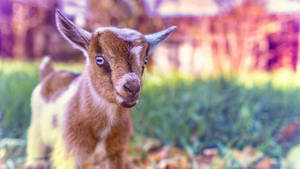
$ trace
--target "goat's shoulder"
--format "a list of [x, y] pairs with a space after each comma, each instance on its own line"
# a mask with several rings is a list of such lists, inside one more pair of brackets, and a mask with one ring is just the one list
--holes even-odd
[[46, 101], [53, 101], [57, 99], [63, 92], [67, 90], [71, 83], [81, 75], [72, 72], [64, 71], [56, 71], [58, 72], [53, 72], [46, 77], [41, 83], [41, 93], [43, 97]]

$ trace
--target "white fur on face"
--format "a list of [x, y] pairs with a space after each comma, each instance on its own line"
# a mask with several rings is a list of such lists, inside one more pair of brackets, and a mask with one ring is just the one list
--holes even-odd
[[136, 59], [136, 63], [138, 64], [139, 67], [141, 65], [140, 60], [141, 53], [143, 48], [143, 46], [136, 46], [131, 49], [131, 53], [135, 55]]
[[117, 98], [117, 102], [119, 103], [123, 103], [125, 101], [122, 97], [118, 95]]
[[124, 28], [108, 27], [99, 27], [101, 28], [97, 28], [95, 32], [96, 32], [100, 33], [108, 30], [113, 32], [120, 38], [126, 41], [133, 41], [138, 40], [142, 37], [144, 37], [142, 36], [144, 35], [139, 32], [133, 29], [128, 28]]
[[140, 80], [138, 76], [133, 72], [129, 72], [131, 73], [128, 73], [122, 76], [117, 82], [115, 87], [118, 92], [120, 92], [122, 89], [124, 84], [128, 81], [138, 81], [140, 85]]

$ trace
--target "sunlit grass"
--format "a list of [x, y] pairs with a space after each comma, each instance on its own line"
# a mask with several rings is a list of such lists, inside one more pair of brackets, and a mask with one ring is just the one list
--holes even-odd
[[274, 87], [280, 89], [288, 89], [298, 87], [300, 87], [300, 74], [284, 69], [286, 70], [278, 70], [274, 72], [257, 71], [249, 72], [243, 72], [235, 73], [229, 72], [221, 74], [205, 74], [196, 76], [173, 71], [174, 72], [163, 72], [155, 71], [148, 74], [146, 73], [144, 78], [150, 81], [155, 84], [159, 84], [165, 81], [175, 82], [179, 80], [183, 80], [187, 82], [192, 82], [200, 77], [203, 80], [208, 80], [214, 78], [218, 78], [221, 76], [228, 79], [233, 78], [238, 81], [241, 85], [243, 85], [247, 88], [252, 88], [256, 86], [262, 86], [270, 83]]
[[32, 75], [37, 73], [38, 63], [36, 62], [30, 62], [12, 61], [1, 61], [0, 59], [0, 71], [5, 74], [13, 73], [14, 72], [23, 72], [29, 75]]
[[246, 74], [239, 74], [238, 78], [240, 83], [245, 84], [247, 88], [248, 87], [252, 87], [255, 85], [263, 85], [267, 83], [272, 83], [273, 86], [277, 88], [286, 89], [297, 87], [299, 87], [300, 85], [300, 78], [299, 74], [296, 73], [288, 70], [279, 70], [277, 71], [272, 73], [262, 72], [253, 72]]
[[[40, 63], [41, 62], [34, 61], [36, 62], [20, 61], [12, 61], [6, 60], [8, 61], [1, 61], [0, 59], [0, 71], [7, 74], [13, 72], [22, 72], [28, 74], [37, 74]], [[54, 62], [53, 64], [56, 70], [67, 70], [80, 73], [83, 69], [84, 64], [82, 63], [58, 63]]]
[[[237, 79], [241, 84], [245, 85], [245, 87], [251, 88], [257, 85], [263, 85], [267, 83], [271, 83], [275, 87], [285, 89], [285, 88], [296, 87], [300, 86], [300, 75], [291, 71], [287, 70], [281, 70], [271, 73], [261, 71], [259, 72], [244, 72], [237, 74], [230, 73], [226, 73], [221, 76], [226, 77], [233, 77]], [[210, 79], [213, 77], [217, 77], [220, 75], [212, 75], [214, 76], [206, 75], [200, 75], [196, 77], [192, 75], [187, 74], [183, 74], [179, 72], [168, 72], [164, 73], [164, 72], [155, 71], [151, 73], [147, 72], [144, 75], [143, 79], [150, 81], [154, 84], [159, 84], [167, 80], [171, 83], [179, 80], [183, 80], [187, 82], [192, 81], [199, 77], [204, 80], [206, 79]], [[29, 75], [33, 75], [38, 73], [38, 69], [40, 62], [34, 61], [36, 62], [18, 61], [0, 61], [0, 71], [5, 74], [8, 74], [14, 72], [21, 72], [25, 73]], [[62, 62], [54, 63], [55, 69], [58, 70], [66, 70], [81, 73], [84, 67], [84, 63], [60, 63]]]

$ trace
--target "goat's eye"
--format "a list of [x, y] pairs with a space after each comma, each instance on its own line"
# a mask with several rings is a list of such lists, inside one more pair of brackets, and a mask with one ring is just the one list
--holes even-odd
[[95, 60], [96, 58], [96, 62], [99, 66], [100, 65], [104, 64], [104, 58], [100, 56], [96, 56]]
[[147, 65], [148, 60], [147, 57], [144, 61], [144, 65]]

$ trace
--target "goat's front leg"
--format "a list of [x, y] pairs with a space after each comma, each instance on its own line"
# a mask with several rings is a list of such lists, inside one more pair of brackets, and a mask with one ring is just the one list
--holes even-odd
[[76, 167], [79, 169], [125, 169], [124, 158], [124, 153], [117, 153], [112, 156], [108, 156], [104, 158], [100, 158], [96, 157], [91, 161], [87, 162], [82, 165], [82, 167]]
[[39, 126], [38, 126], [35, 124], [31, 124], [30, 128], [29, 129], [27, 140], [27, 156], [26, 163], [24, 167], [24, 169], [44, 169], [46, 163], [44, 159], [46, 154], [47, 148], [43, 143], [42, 143], [39, 131]]
[[125, 156], [124, 154], [126, 153], [122, 152], [119, 152], [121, 153], [118, 153], [114, 155], [109, 157], [109, 165], [110, 169], [125, 169]]

